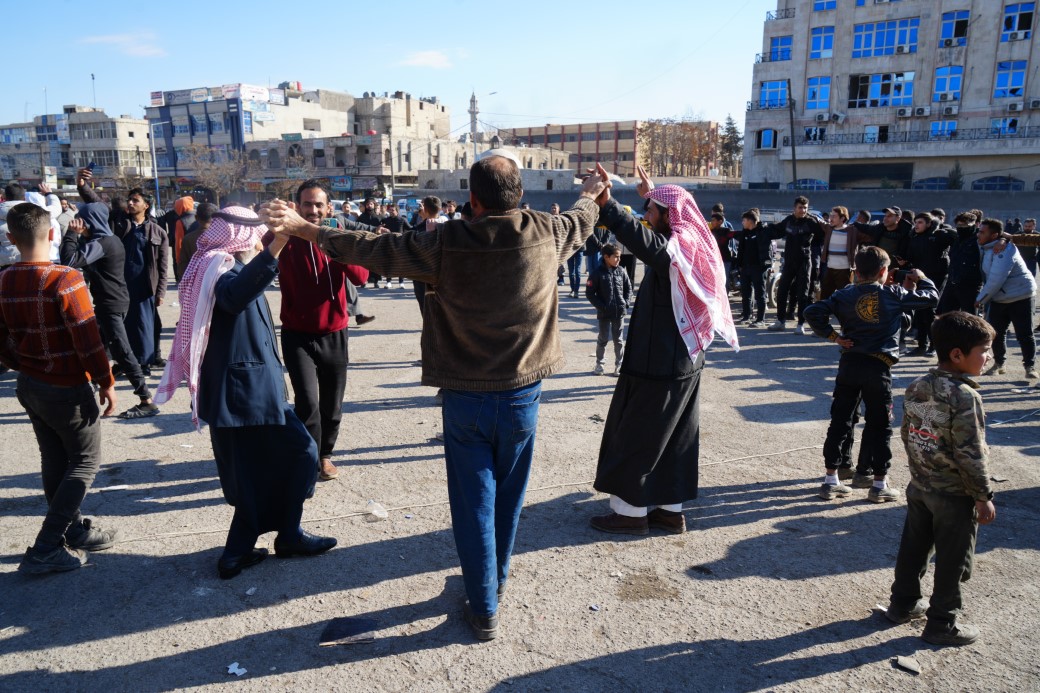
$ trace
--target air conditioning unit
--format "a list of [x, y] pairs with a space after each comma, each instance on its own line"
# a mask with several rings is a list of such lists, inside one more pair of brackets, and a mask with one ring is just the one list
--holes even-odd
[[874, 0], [874, 4], [884, 4], [890, 2], [890, 0]]
[[1024, 102], [1013, 102], [1008, 104], [1006, 108], [1007, 112], [1021, 112], [1024, 108]]
[[951, 100], [952, 94], [949, 92], [944, 92], [939, 94], [939, 101], [943, 102]]
[[1008, 41], [1014, 41], [1023, 40], [1027, 32], [1021, 31], [1014, 31], [1008, 33]]
[[942, 115], [947, 116], [952, 116], [957, 115], [959, 111], [959, 107], [956, 105], [949, 105], [943, 107]]
[[902, 118], [910, 118], [913, 114], [913, 108], [907, 107], [897, 109], [896, 116]]
[[931, 108], [926, 106], [927, 107], [918, 107], [914, 109], [914, 115], [920, 117], [925, 116], [929, 116], [931, 113]]
[[829, 122], [831, 115], [825, 112], [817, 114], [815, 118], [816, 122]]
[[953, 47], [957, 45], [956, 39], [950, 38], [945, 38], [947, 39], [942, 39], [941, 46], [944, 47]]
[[1030, 110], [1031, 109], [1040, 109], [1040, 99], [1032, 99], [1029, 103]]
[[845, 122], [846, 116], [845, 114], [835, 113], [831, 115], [831, 119], [834, 123], [841, 124]]

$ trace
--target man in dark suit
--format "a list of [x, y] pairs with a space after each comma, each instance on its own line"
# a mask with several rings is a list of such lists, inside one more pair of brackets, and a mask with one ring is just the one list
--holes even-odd
[[[278, 235], [265, 250], [259, 241], [266, 229], [249, 209], [233, 207], [218, 213], [198, 241], [198, 249], [187, 268], [181, 282], [182, 310], [171, 355], [156, 400], [166, 401], [181, 382], [187, 381], [192, 392], [195, 416], [210, 425], [210, 436], [224, 497], [235, 510], [217, 573], [226, 580], [266, 558], [267, 550], [254, 548], [260, 534], [276, 530], [275, 553], [280, 557], [316, 555], [334, 547], [336, 539], [308, 534], [300, 527], [304, 501], [313, 495], [318, 466], [316, 443], [287, 401], [282, 365], [276, 350], [274, 324], [264, 292], [277, 274], [278, 258], [288, 238]], [[205, 329], [192, 329], [209, 322], [208, 342], [199, 342]], [[202, 356], [191, 359], [201, 348]]]

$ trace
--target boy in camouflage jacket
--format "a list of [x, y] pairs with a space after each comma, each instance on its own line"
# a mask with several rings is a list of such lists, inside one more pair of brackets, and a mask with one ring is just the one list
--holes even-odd
[[[940, 365], [911, 383], [905, 392], [902, 434], [912, 478], [907, 490], [907, 515], [897, 558], [890, 604], [885, 616], [897, 624], [927, 615], [927, 623], [921, 638], [935, 645], [966, 645], [978, 639], [978, 629], [957, 619], [962, 607], [961, 582], [969, 579], [972, 572], [977, 526], [994, 521], [995, 513], [987, 468], [988, 449], [985, 440], [985, 416], [981, 397], [976, 391], [976, 384], [967, 377], [980, 375], [989, 357], [994, 331], [982, 318], [958, 311], [943, 315], [932, 324], [932, 337]], [[936, 559], [933, 591], [927, 611], [921, 596], [921, 581], [934, 548]]]

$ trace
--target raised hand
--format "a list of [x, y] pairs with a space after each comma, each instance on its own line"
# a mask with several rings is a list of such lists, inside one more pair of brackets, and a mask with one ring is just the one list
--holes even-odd
[[637, 173], [640, 179], [639, 183], [637, 183], [636, 190], [641, 197], [644, 197], [654, 189], [654, 184], [644, 169], [641, 165], [637, 165]]

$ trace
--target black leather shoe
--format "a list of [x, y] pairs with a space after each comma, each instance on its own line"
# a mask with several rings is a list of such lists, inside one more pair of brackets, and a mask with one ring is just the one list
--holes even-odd
[[220, 578], [225, 580], [230, 579], [238, 575], [246, 568], [251, 567], [261, 562], [268, 556], [268, 549], [254, 549], [248, 554], [229, 558], [223, 557], [218, 561], [218, 573]]
[[302, 530], [300, 537], [292, 541], [281, 541], [276, 537], [274, 545], [276, 557], [283, 558], [298, 556], [314, 556], [325, 552], [337, 545], [337, 539], [330, 537], [323, 537], [311, 534]]

